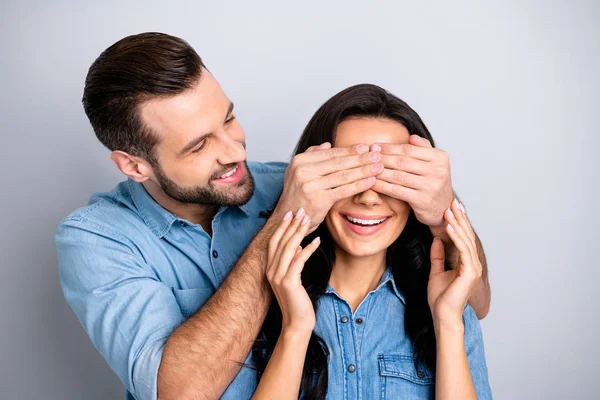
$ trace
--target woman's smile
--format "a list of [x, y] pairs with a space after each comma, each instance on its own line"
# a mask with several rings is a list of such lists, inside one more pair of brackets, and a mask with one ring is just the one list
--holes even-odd
[[390, 220], [391, 216], [379, 215], [368, 215], [351, 213], [344, 213], [346, 214], [339, 213], [340, 217], [344, 219], [345, 225], [350, 231], [362, 236], [371, 235], [375, 234], [385, 227], [387, 222]]

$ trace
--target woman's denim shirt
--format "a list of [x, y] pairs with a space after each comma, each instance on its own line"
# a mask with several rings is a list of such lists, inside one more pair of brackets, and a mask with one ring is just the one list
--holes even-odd
[[[404, 328], [405, 304], [403, 293], [396, 287], [390, 267], [385, 272], [377, 288], [369, 293], [353, 314], [348, 303], [337, 294], [330, 285], [320, 300], [317, 308], [315, 333], [323, 339], [329, 349], [327, 399], [433, 399], [435, 378], [433, 371], [420, 367], [416, 369], [413, 354], [413, 346]], [[467, 305], [463, 314], [466, 352], [475, 389], [479, 400], [492, 399], [485, 358], [482, 334], [478, 319], [471, 307]]]

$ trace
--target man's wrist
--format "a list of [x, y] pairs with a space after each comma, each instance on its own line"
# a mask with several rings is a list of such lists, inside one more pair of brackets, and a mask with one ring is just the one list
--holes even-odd
[[445, 255], [445, 259], [453, 269], [455, 267], [458, 260], [458, 253], [456, 248], [453, 242], [449, 236], [446, 230], [446, 224], [438, 226], [429, 226], [431, 232], [434, 237], [439, 237], [442, 241], [444, 245]]
[[433, 226], [429, 226], [431, 232], [434, 238], [435, 237], [439, 237], [445, 244], [451, 241], [449, 236], [446, 230], [446, 224], [442, 223], [441, 225]]

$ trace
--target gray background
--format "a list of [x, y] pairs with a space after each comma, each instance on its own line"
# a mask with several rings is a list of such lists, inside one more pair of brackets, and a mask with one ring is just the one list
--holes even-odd
[[593, 256], [600, 219], [597, 212], [599, 170], [597, 162], [600, 77], [599, 1], [519, 1], [434, 3], [428, 2], [289, 2], [193, 1], [186, 3], [147, 0], [125, 5], [106, 1], [3, 2], [0, 7], [2, 55], [0, 59], [1, 204], [0, 256], [2, 276], [0, 283], [0, 399], [94, 399], [123, 398], [123, 387], [92, 346], [61, 294], [53, 235], [61, 218], [87, 201], [92, 192], [110, 189], [122, 178], [93, 134], [80, 104], [85, 75], [91, 62], [107, 47], [125, 35], [151, 30], [167, 32], [187, 39], [198, 51], [236, 105], [237, 114], [247, 133], [250, 160], [287, 160], [303, 126], [321, 103], [346, 86], [363, 82], [377, 83], [403, 98], [421, 114], [439, 145], [450, 153], [454, 186], [465, 202], [471, 218], [484, 243], [489, 262], [493, 294], [491, 313], [482, 323], [491, 383], [496, 399], [594, 399], [600, 389], [598, 353], [598, 264]]

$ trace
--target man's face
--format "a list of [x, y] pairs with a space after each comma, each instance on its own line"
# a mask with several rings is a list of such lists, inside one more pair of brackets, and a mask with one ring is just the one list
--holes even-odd
[[233, 115], [233, 105], [214, 78], [207, 70], [203, 70], [201, 78], [194, 88], [176, 96], [168, 98], [151, 100], [141, 105], [140, 112], [142, 121], [159, 136], [159, 143], [155, 149], [155, 159], [153, 163], [154, 180], [168, 196], [180, 202], [213, 205], [235, 206], [245, 204], [253, 194], [254, 182], [246, 164], [245, 137], [243, 129]]

